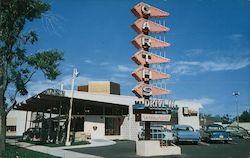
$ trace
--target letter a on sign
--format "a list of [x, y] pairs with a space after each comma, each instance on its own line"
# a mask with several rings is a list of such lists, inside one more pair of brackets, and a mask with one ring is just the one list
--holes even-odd
[[146, 20], [143, 24], [142, 31], [147, 34], [150, 30], [149, 22], [147, 21]]

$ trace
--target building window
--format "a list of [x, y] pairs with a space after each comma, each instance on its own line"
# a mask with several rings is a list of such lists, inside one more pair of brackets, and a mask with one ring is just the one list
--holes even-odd
[[72, 123], [71, 130], [75, 132], [84, 131], [84, 118], [82, 117], [77, 117], [78, 118], [74, 118], [72, 121]]
[[6, 129], [7, 132], [16, 132], [16, 126], [7, 126]]
[[93, 105], [91, 106], [86, 106], [85, 109], [85, 114], [88, 115], [103, 115], [103, 107], [101, 106], [97, 106]]
[[120, 133], [121, 119], [119, 118], [105, 118], [105, 135], [120, 135]]
[[114, 107], [105, 107], [105, 115], [127, 115], [128, 113], [128, 107], [116, 106], [112, 106]]
[[129, 107], [123, 107], [122, 110], [122, 115], [128, 115], [129, 111]]
[[105, 107], [105, 115], [112, 115], [112, 107]]

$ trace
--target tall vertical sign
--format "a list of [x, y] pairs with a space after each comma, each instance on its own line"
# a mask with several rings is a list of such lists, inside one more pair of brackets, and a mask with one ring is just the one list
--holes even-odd
[[[156, 36], [160, 33], [161, 34], [170, 30], [167, 27], [158, 23], [148, 20], [153, 18], [156, 19], [163, 18], [169, 16], [169, 13], [149, 5], [141, 2], [131, 9], [133, 13], [138, 19], [132, 24], [132, 28], [139, 34], [133, 39], [132, 43], [138, 50], [132, 59], [139, 67], [131, 75], [140, 83], [132, 89], [133, 93], [139, 98], [143, 98], [144, 102], [144, 108], [143, 112], [135, 112], [140, 118], [139, 120], [145, 122], [145, 139], [148, 140], [150, 139], [150, 122], [155, 120], [156, 121], [166, 121], [171, 118], [165, 113], [161, 113], [153, 111], [150, 107], [151, 106], [157, 107], [157, 103], [160, 101], [153, 101], [153, 105], [149, 104], [152, 103], [153, 97], [165, 95], [171, 92], [165, 88], [167, 87], [158, 86], [151, 83], [157, 83], [158, 80], [160, 83], [165, 79], [170, 78], [170, 75], [164, 72], [157, 68], [158, 66], [160, 67], [165, 64], [171, 61], [163, 55], [163, 49], [169, 47], [170, 44], [160, 38], [155, 38], [151, 36], [152, 34]], [[154, 53], [150, 51], [156, 50], [161, 53]]]

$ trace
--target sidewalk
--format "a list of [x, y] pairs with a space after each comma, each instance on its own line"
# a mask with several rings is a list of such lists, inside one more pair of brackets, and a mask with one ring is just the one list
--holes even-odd
[[116, 143], [114, 141], [106, 140], [90, 140], [91, 144], [83, 145], [70, 146], [58, 147], [49, 147], [40, 145], [36, 145], [28, 143], [22, 142], [18, 142], [15, 140], [6, 140], [7, 143], [29, 149], [30, 150], [31, 150], [56, 156], [64, 158], [101, 158], [101, 157], [88, 154], [73, 152], [74, 151], [62, 150], [65, 149], [79, 148], [92, 147], [103, 146], [112, 145]]
[[87, 140], [91, 143], [90, 144], [82, 145], [68, 146], [58, 147], [55, 148], [59, 149], [68, 149], [81, 148], [92, 147], [107, 146], [116, 144], [116, 142], [110, 140], [98, 139], [93, 139], [91, 140]]

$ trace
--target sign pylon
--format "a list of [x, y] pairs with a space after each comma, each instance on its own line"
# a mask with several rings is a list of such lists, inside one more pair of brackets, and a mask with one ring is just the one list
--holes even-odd
[[[131, 75], [140, 83], [131, 91], [139, 98], [144, 98], [144, 102], [149, 102], [153, 97], [165, 95], [170, 93], [170, 90], [166, 90], [166, 83], [165, 87], [161, 86], [152, 84], [154, 81], [162, 83], [163, 80], [170, 78], [170, 75], [163, 71], [161, 66], [171, 61], [167, 58], [163, 54], [167, 53], [163, 49], [168, 47], [171, 45], [165, 41], [165, 37], [161, 39], [161, 36], [157, 37], [152, 37], [151, 34], [155, 34], [168, 32], [170, 29], [164, 25], [165, 23], [160, 24], [155, 22], [149, 19], [156, 18], [163, 18], [169, 16], [169, 13], [164, 11], [157, 8], [141, 2], [132, 8], [132, 12], [138, 19], [132, 24], [132, 28], [139, 34], [132, 40], [132, 44], [139, 50], [131, 59], [140, 67], [134, 71]], [[167, 113], [165, 113], [154, 115], [150, 109], [150, 107], [145, 107], [143, 113], [150, 115], [157, 121], [161, 121], [161, 118], [166, 118]], [[154, 120], [144, 120], [145, 124], [145, 139], [150, 141], [150, 121]], [[158, 54], [154, 52], [149, 52], [149, 50], [155, 50], [160, 52]], [[153, 64], [161, 68], [158, 70], [153, 67]], [[136, 115], [140, 117], [146, 115]], [[144, 119], [138, 118], [136, 120], [142, 120]], [[171, 115], [168, 117], [167, 118], [171, 118]]]

